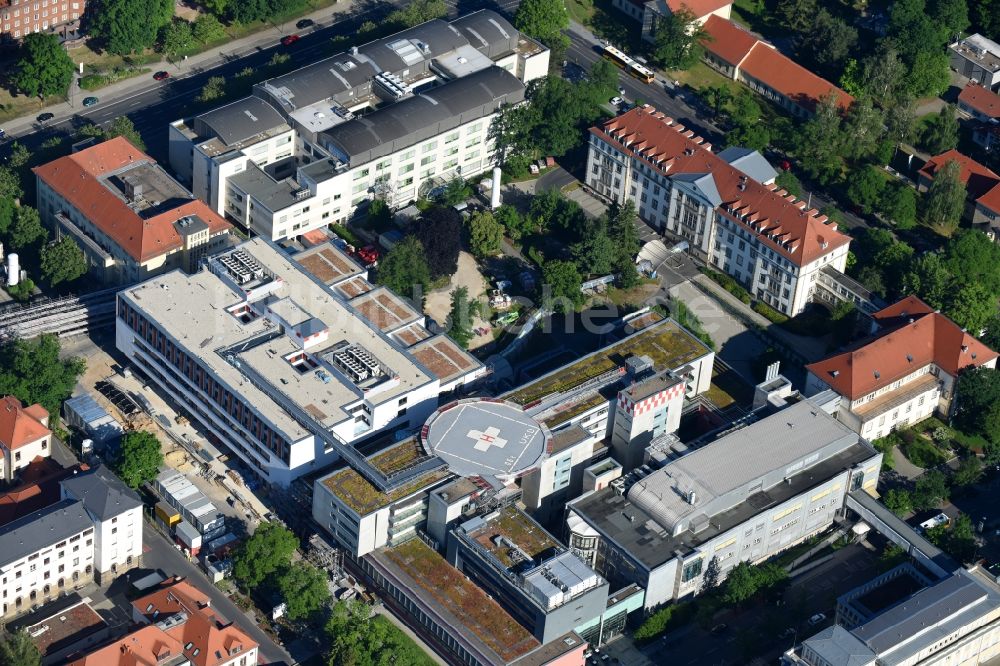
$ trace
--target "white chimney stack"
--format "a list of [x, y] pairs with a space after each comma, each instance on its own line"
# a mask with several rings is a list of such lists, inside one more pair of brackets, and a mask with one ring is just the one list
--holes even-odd
[[19, 282], [20, 277], [19, 258], [17, 253], [10, 253], [7, 258], [7, 286], [11, 287], [16, 286]]
[[502, 171], [500, 167], [494, 167], [491, 194], [491, 209], [496, 210], [501, 204], [501, 179]]

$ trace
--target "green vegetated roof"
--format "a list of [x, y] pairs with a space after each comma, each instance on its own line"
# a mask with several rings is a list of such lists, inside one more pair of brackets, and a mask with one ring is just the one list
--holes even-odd
[[666, 320], [649, 326], [612, 345], [561, 368], [511, 393], [506, 398], [521, 405], [525, 405], [547, 396], [572, 389], [587, 381], [623, 365], [629, 356], [650, 356], [657, 371], [675, 368], [706, 354], [706, 349], [700, 341], [672, 320]]
[[481, 527], [472, 536], [495, 556], [504, 566], [509, 567], [515, 564], [508, 555], [506, 546], [494, 544], [493, 539], [499, 535], [505, 537], [515, 544], [529, 556], [534, 559], [546, 551], [559, 545], [542, 528], [514, 506], [510, 506], [501, 510], [498, 516]]
[[538, 641], [480, 588], [474, 584], [436, 552], [419, 539], [412, 539], [404, 543], [385, 550], [386, 556], [411, 578], [413, 582], [461, 622], [470, 631], [505, 661], [511, 661], [538, 647]]

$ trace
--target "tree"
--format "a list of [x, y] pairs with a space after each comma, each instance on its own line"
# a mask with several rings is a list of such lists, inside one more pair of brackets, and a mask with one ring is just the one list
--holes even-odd
[[728, 605], [741, 605], [746, 601], [783, 583], [787, 580], [787, 572], [782, 566], [772, 563], [760, 565], [752, 565], [746, 562], [741, 562], [731, 569], [722, 587], [722, 599]]
[[45, 280], [53, 287], [63, 282], [72, 282], [86, 273], [87, 265], [83, 252], [74, 240], [68, 236], [64, 236], [60, 239], [44, 247], [40, 254], [40, 269]]
[[579, 308], [585, 300], [584, 295], [581, 290], [582, 278], [574, 263], [567, 261], [551, 261], [544, 264], [542, 268], [543, 278], [543, 290], [548, 289], [548, 295], [543, 292], [543, 296], [547, 296], [545, 305], [557, 312], [566, 313], [572, 312]]
[[262, 522], [251, 536], [247, 538], [233, 556], [233, 577], [244, 590], [251, 590], [256, 588], [275, 572], [288, 565], [293, 554], [299, 545], [297, 537], [289, 530], [276, 522]]
[[728, 135], [729, 145], [746, 147], [755, 150], [762, 150], [770, 144], [770, 133], [766, 126], [761, 121], [762, 110], [753, 95], [746, 91], [742, 91], [733, 97], [727, 106], [729, 117], [734, 126]]
[[954, 484], [958, 486], [968, 486], [976, 483], [982, 478], [984, 471], [984, 465], [976, 455], [970, 455], [962, 460], [953, 475], [952, 479]]
[[16, 217], [17, 209], [11, 197], [0, 197], [0, 239], [4, 239], [9, 232]]
[[966, 188], [960, 178], [961, 172], [961, 165], [956, 161], [952, 160], [947, 163], [934, 174], [934, 179], [929, 189], [924, 195], [923, 215], [925, 224], [942, 233], [948, 235], [957, 230], [964, 207], [966, 196]]
[[0, 666], [41, 666], [41, 654], [26, 629], [22, 628], [12, 633], [6, 634], [0, 644]]
[[934, 21], [946, 31], [946, 41], [950, 41], [968, 28], [970, 24], [968, 6], [966, 0], [932, 0], [930, 10]]
[[908, 514], [912, 511], [912, 498], [909, 492], [905, 490], [897, 488], [892, 488], [886, 492], [883, 498], [883, 502], [888, 509], [898, 516], [902, 517]]
[[615, 252], [613, 267], [618, 277], [618, 285], [627, 289], [638, 283], [639, 278], [635, 263], [635, 258], [639, 251], [641, 244], [636, 224], [637, 215], [633, 202], [629, 201], [624, 204], [614, 203], [609, 209], [609, 235], [614, 244]]
[[414, 0], [407, 3], [404, 7], [389, 14], [387, 22], [402, 29], [409, 28], [433, 19], [447, 17], [448, 7], [443, 0]]
[[982, 284], [994, 295], [1000, 295], [1000, 247], [981, 231], [973, 229], [966, 229], [955, 235], [944, 249], [944, 265], [953, 275], [958, 276], [965, 282], [976, 282]]
[[840, 345], [846, 344], [852, 340], [856, 332], [859, 313], [855, 304], [851, 301], [839, 301], [831, 313], [831, 324], [834, 340]]
[[414, 228], [414, 234], [423, 246], [427, 264], [432, 278], [453, 275], [457, 270], [458, 255], [461, 249], [462, 229], [462, 217], [454, 208], [435, 205], [423, 212]]
[[994, 441], [1000, 438], [1000, 430], [996, 429], [995, 413], [993, 410], [1000, 401], [1000, 373], [992, 368], [981, 367], [962, 370], [959, 374], [955, 392], [957, 405], [955, 411], [955, 426], [967, 434], [979, 435]]
[[533, 148], [530, 136], [534, 124], [535, 110], [529, 105], [502, 105], [490, 125], [487, 135], [494, 148], [494, 155], [499, 165], [516, 174], [527, 172]]
[[805, 171], [813, 178], [822, 184], [829, 184], [840, 172], [842, 165], [840, 154], [840, 144], [842, 136], [840, 111], [834, 96], [830, 95], [821, 99], [814, 116], [801, 125], [793, 141], [795, 150]]
[[532, 232], [533, 228], [529, 216], [522, 216], [516, 208], [510, 205], [505, 204], [493, 211], [494, 219], [502, 226], [508, 236], [515, 241], [527, 234]]
[[144, 151], [146, 148], [145, 144], [131, 119], [125, 116], [119, 116], [112, 120], [104, 132], [106, 140], [120, 136], [126, 139], [137, 148]]
[[173, 3], [159, 0], [104, 0], [88, 7], [89, 23], [89, 33], [100, 40], [109, 52], [119, 55], [129, 55], [153, 46], [157, 38], [160, 28], [167, 24], [172, 16]]
[[72, 81], [75, 67], [72, 60], [60, 43], [57, 35], [37, 32], [24, 36], [18, 52], [18, 59], [11, 82], [28, 96], [43, 98], [47, 96], [62, 95], [67, 92]]
[[430, 271], [423, 247], [417, 238], [410, 235], [395, 245], [380, 262], [377, 274], [378, 283], [386, 286], [396, 293], [410, 298], [417, 303], [422, 303], [423, 295], [428, 289], [431, 279]]
[[816, 0], [779, 0], [776, 9], [776, 14], [781, 20], [781, 24], [796, 33], [803, 33], [811, 27], [812, 18], [817, 12], [817, 5]]
[[863, 98], [852, 103], [843, 121], [842, 130], [843, 134], [841, 138], [844, 147], [843, 154], [848, 157], [856, 159], [866, 159], [872, 156], [877, 150], [885, 132], [884, 123], [885, 114], [867, 98]]
[[915, 294], [936, 309], [943, 309], [946, 301], [950, 296], [952, 288], [952, 275], [945, 266], [941, 255], [937, 253], [925, 253], [916, 258], [909, 266], [902, 280], [902, 291]]
[[569, 47], [569, 37], [563, 32], [569, 28], [569, 15], [563, 0], [522, 0], [514, 16], [514, 24], [517, 29], [540, 41], [553, 51], [553, 61], [559, 62], [562, 58], [562, 53]]
[[921, 137], [922, 146], [929, 152], [936, 155], [954, 148], [958, 145], [959, 124], [955, 114], [954, 107], [950, 104], [945, 104], [938, 114], [934, 115], [926, 125]]
[[928, 470], [917, 479], [912, 498], [913, 508], [918, 511], [933, 509], [949, 497], [949, 491], [945, 475], [938, 470]]
[[223, 96], [226, 90], [225, 79], [220, 76], [212, 76], [207, 81], [198, 95], [197, 100], [201, 102], [206, 102], [215, 100]]
[[591, 103], [596, 106], [607, 102], [617, 94], [619, 70], [608, 58], [598, 58], [590, 68], [587, 86], [591, 94]]
[[448, 206], [455, 206], [469, 199], [472, 195], [472, 189], [468, 183], [460, 177], [455, 177], [448, 181], [437, 197], [437, 201], [443, 205]]
[[653, 60], [662, 67], [673, 70], [685, 70], [698, 63], [704, 50], [703, 41], [711, 37], [692, 12], [685, 7], [676, 11], [668, 12], [658, 20], [654, 37]]
[[946, 542], [946, 547], [950, 554], [961, 562], [970, 562], [974, 559], [976, 550], [976, 543], [974, 531], [971, 519], [968, 515], [963, 513], [959, 515], [956, 519]]
[[789, 193], [799, 198], [802, 198], [804, 189], [798, 178], [790, 171], [780, 171], [776, 179], [776, 184]]
[[231, 0], [200, 0], [199, 4], [211, 14], [205, 14], [206, 15], [210, 15], [216, 18], [225, 16]]
[[821, 69], [831, 69], [846, 59], [853, 51], [858, 39], [858, 34], [857, 30], [842, 20], [833, 16], [827, 9], [822, 8], [813, 15], [812, 28], [801, 34], [801, 38], [804, 55]]
[[863, 61], [861, 80], [863, 88], [876, 104], [883, 108], [894, 108], [902, 95], [907, 69], [895, 48], [883, 46]]
[[163, 29], [162, 46], [163, 53], [170, 57], [175, 57], [185, 51], [189, 50], [194, 45], [194, 39], [191, 22], [179, 18], [172, 21]]
[[470, 248], [473, 254], [478, 257], [494, 256], [500, 252], [504, 229], [503, 225], [497, 221], [493, 213], [489, 211], [476, 211], [470, 217], [468, 221], [470, 241]]
[[391, 209], [384, 199], [376, 198], [370, 202], [367, 212], [367, 220], [370, 227], [377, 231], [387, 228], [392, 223], [393, 217], [393, 213]]
[[55, 335], [44, 335], [32, 340], [19, 340], [7, 343], [0, 347], [0, 395], [13, 395], [26, 404], [40, 403], [51, 415], [58, 415], [62, 402], [71, 395], [78, 377], [83, 373], [85, 367], [84, 360], [77, 358], [60, 359], [60, 341]]
[[472, 324], [472, 307], [469, 301], [467, 288], [463, 286], [451, 291], [451, 308], [448, 320], [448, 335], [464, 349], [468, 349], [468, 344], [473, 337]]
[[295, 621], [307, 618], [315, 614], [329, 603], [331, 596], [327, 583], [327, 576], [325, 572], [306, 562], [298, 562], [292, 564], [281, 571], [277, 579], [277, 587], [286, 605], [285, 616], [290, 620]]
[[373, 614], [369, 606], [357, 600], [336, 602], [333, 607], [325, 628], [325, 633], [330, 647], [325, 662], [328, 666], [388, 666], [392, 664], [419, 666], [431, 666], [432, 663], [419, 647], [381, 615]]
[[848, 58], [844, 64], [842, 73], [839, 80], [839, 86], [846, 92], [856, 98], [864, 94], [865, 90], [860, 63], [854, 58]]
[[49, 233], [42, 225], [39, 214], [36, 209], [26, 206], [22, 206], [17, 209], [15, 218], [8, 235], [8, 241], [11, 247], [16, 250], [22, 250], [45, 240]]
[[990, 319], [997, 314], [997, 297], [984, 286], [978, 283], [972, 282], [964, 285], [955, 293], [944, 313], [961, 327], [968, 330], [974, 335], [978, 335], [986, 326]]
[[706, 86], [699, 91], [700, 96], [709, 107], [713, 110], [716, 115], [722, 114], [728, 107], [734, 96], [731, 89], [727, 85], [718, 84], [710, 86]]
[[702, 576], [701, 587], [700, 592], [704, 593], [716, 588], [718, 586], [721, 572], [719, 560], [718, 556], [713, 556], [709, 561], [707, 566]]
[[942, 50], [941, 52], [933, 51], [921, 51], [915, 57], [905, 81], [906, 89], [912, 96], [918, 98], [941, 95], [948, 88], [950, 81], [950, 73], [948, 55]]
[[161, 445], [156, 435], [150, 432], [139, 430], [133, 430], [125, 434], [122, 439], [120, 448], [112, 464], [113, 469], [123, 482], [131, 488], [136, 489], [146, 483], [155, 479], [164, 460]]
[[[224, 27], [217, 17], [221, 12], [220, 13], [204, 14], [200, 14], [193, 24], [192, 35], [194, 39], [203, 44], [210, 44], [221, 40], [227, 37]], [[214, 0], [218, 2], [225, 0]]]
[[901, 230], [909, 230], [915, 226], [917, 217], [917, 192], [905, 183], [895, 182], [884, 188], [878, 207], [879, 212], [885, 217], [894, 222], [896, 227]]
[[880, 168], [873, 166], [868, 166], [853, 176], [847, 190], [847, 194], [850, 200], [862, 209], [865, 214], [871, 214], [882, 198], [886, 183], [885, 179]]
[[613, 272], [615, 266], [616, 248], [614, 242], [608, 234], [608, 222], [605, 216], [590, 223], [588, 232], [584, 235], [583, 239], [571, 247], [571, 253], [581, 275], [605, 276]]
[[276, 8], [276, 0], [238, 0], [228, 3], [227, 14], [230, 20], [235, 23], [246, 24], [266, 19], [273, 14]]
[[0, 197], [15, 200], [20, 198], [24, 193], [21, 183], [20, 177], [16, 171], [6, 166], [0, 166]]

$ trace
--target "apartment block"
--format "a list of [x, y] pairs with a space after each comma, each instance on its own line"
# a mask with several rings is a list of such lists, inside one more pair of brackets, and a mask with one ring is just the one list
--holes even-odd
[[85, 0], [0, 0], [0, 38], [18, 40], [32, 33], [45, 32], [58, 34], [63, 38], [75, 38], [79, 36], [79, 22], [85, 10]]
[[18, 615], [59, 596], [72, 589], [93, 581], [95, 527], [87, 513], [83, 501], [66, 499], [0, 527], [0, 543], [4, 544], [0, 558], [0, 592], [2, 596], [3, 618], [9, 618]]
[[757, 563], [829, 527], [851, 491], [875, 491], [882, 455], [816, 403], [790, 395], [787, 406], [672, 460], [661, 468], [644, 475], [633, 474], [611, 482], [610, 487], [588, 494], [568, 505], [567, 524], [571, 548], [610, 582], [613, 590], [634, 583], [645, 590], [644, 606], [648, 609], [699, 592], [704, 571], [713, 559], [717, 561], [723, 576], [739, 562]]
[[909, 296], [873, 315], [874, 337], [852, 349], [807, 366], [806, 394], [833, 389], [840, 397], [836, 418], [867, 439], [878, 439], [898, 428], [905, 428], [936, 413], [946, 420], [951, 417], [957, 376], [963, 369], [982, 366], [995, 368], [998, 354], [915, 296]]
[[765, 184], [755, 179], [756, 169], [739, 170], [683, 125], [648, 106], [633, 109], [590, 130], [586, 183], [600, 198], [621, 203], [632, 201], [642, 218], [669, 237], [688, 242], [690, 251], [711, 265], [734, 277], [756, 298], [788, 316], [798, 315], [827, 283], [841, 279], [846, 265], [850, 240], [828, 217], [773, 184]]
[[48, 458], [51, 452], [51, 432], [48, 428], [49, 414], [39, 403], [25, 407], [15, 396], [6, 396], [0, 399], [0, 466], [0, 478], [8, 485], [16, 480], [19, 472], [37, 458]]
[[96, 468], [76, 473], [61, 482], [63, 500], [80, 500], [95, 529], [94, 556], [94, 576], [99, 583], [105, 583], [141, 564], [142, 554], [142, 503], [139, 496], [102, 465]]
[[134, 283], [176, 268], [194, 271], [202, 258], [229, 245], [231, 225], [197, 199], [147, 156], [122, 137], [116, 137], [33, 169], [37, 183], [38, 209], [44, 223], [58, 234], [72, 237], [83, 251], [90, 273], [101, 282], [114, 285]]
[[[433, 336], [423, 327], [424, 317], [388, 290], [370, 289], [350, 300], [265, 239], [257, 238], [209, 260], [199, 273], [172, 272], [118, 293], [116, 345], [132, 365], [245, 462], [262, 480], [284, 486], [300, 476], [344, 457], [378, 477], [352, 445], [385, 430], [417, 428], [438, 405], [438, 397], [482, 376], [484, 366], [444, 336]], [[329, 255], [337, 266], [352, 263], [329, 244], [315, 262]]]
[[487, 130], [499, 106], [522, 102], [526, 83], [547, 74], [549, 51], [492, 11], [484, 10], [450, 21], [434, 20], [255, 85], [253, 96], [169, 126], [171, 168], [216, 212], [273, 240], [294, 237], [334, 222], [343, 222], [377, 194], [394, 206], [403, 206], [458, 176], [469, 178], [490, 169], [495, 164]]

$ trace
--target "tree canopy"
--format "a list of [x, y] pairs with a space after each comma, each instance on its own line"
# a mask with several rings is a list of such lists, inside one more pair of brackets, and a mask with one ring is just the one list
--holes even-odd
[[550, 48], [556, 55], [552, 56], [556, 60], [561, 60], [561, 54], [569, 47], [569, 37], [563, 32], [569, 28], [569, 15], [564, 0], [523, 0], [519, 5], [514, 16], [514, 24], [517, 29], [533, 38], [537, 39]]
[[921, 136], [921, 143], [924, 149], [932, 154], [936, 155], [954, 148], [958, 145], [959, 131], [959, 125], [954, 108], [951, 104], [945, 104], [937, 114], [932, 116], [930, 120], [926, 125]]
[[243, 589], [255, 589], [272, 574], [288, 565], [292, 555], [299, 546], [298, 539], [290, 530], [275, 522], [262, 522], [251, 536], [247, 538], [233, 556], [233, 577]]
[[57, 35], [45, 33], [33, 33], [23, 37], [18, 54], [18, 59], [12, 79], [12, 83], [27, 95], [34, 97], [40, 97], [65, 94], [71, 85], [75, 68], [74, 63], [60, 43]]
[[89, 33], [98, 38], [109, 52], [119, 55], [128, 55], [142, 51], [153, 46], [157, 39], [160, 29], [169, 23], [173, 15], [174, 4], [173, 0], [102, 0], [87, 7]]
[[64, 236], [60, 239], [44, 247], [40, 254], [40, 267], [43, 278], [53, 287], [64, 282], [72, 282], [86, 273], [87, 267], [84, 255], [78, 244], [70, 236]]
[[28, 206], [20, 206], [17, 210], [14, 220], [7, 235], [7, 239], [10, 247], [16, 250], [21, 250], [43, 242], [48, 236], [48, 231], [42, 224], [37, 210]]
[[486, 257], [495, 255], [500, 252], [504, 229], [503, 225], [497, 221], [492, 212], [484, 210], [476, 210], [469, 218], [468, 223], [470, 248], [473, 254], [478, 257]]
[[709, 38], [708, 33], [692, 12], [685, 7], [669, 13], [659, 19], [654, 36], [653, 58], [661, 67], [674, 70], [685, 70], [698, 63], [704, 50], [701, 40]]
[[430, 284], [431, 276], [423, 245], [416, 237], [411, 235], [406, 237], [392, 248], [380, 261], [377, 273], [377, 282], [386, 286], [398, 294], [411, 299], [418, 303], [422, 303], [423, 298]]
[[32, 638], [24, 627], [12, 633], [6, 633], [0, 641], [0, 666], [41, 666], [41, 655]]
[[468, 348], [469, 342], [473, 338], [472, 323], [472, 305], [469, 301], [467, 288], [463, 286], [451, 291], [451, 308], [448, 323], [448, 335], [463, 348]]
[[286, 605], [285, 616], [290, 620], [295, 621], [305, 619], [317, 613], [327, 605], [331, 599], [326, 572], [306, 562], [296, 562], [283, 569], [277, 577], [277, 587]]
[[760, 565], [752, 565], [746, 562], [740, 562], [730, 570], [722, 586], [722, 598], [727, 605], [737, 606], [784, 583], [787, 579], [787, 571], [780, 565], [773, 563], [767, 563]]
[[394, 664], [413, 666], [434, 666], [434, 662], [412, 641], [381, 615], [373, 615], [369, 606], [358, 600], [336, 602], [325, 628], [330, 648], [326, 656], [326, 666], [387, 666]]
[[454, 208], [438, 205], [434, 205], [422, 213], [414, 228], [414, 234], [423, 247], [427, 265], [430, 270], [431, 278], [450, 276], [457, 271], [458, 256], [461, 249], [461, 241], [463, 233], [463, 222], [460, 214]]
[[925, 224], [942, 233], [949, 234], [958, 228], [961, 216], [964, 209], [966, 194], [966, 188], [960, 178], [961, 166], [957, 161], [949, 161], [935, 173], [933, 182], [924, 197], [923, 215]]
[[131, 488], [135, 489], [156, 478], [164, 459], [159, 439], [151, 432], [139, 430], [133, 430], [125, 434], [122, 439], [120, 449], [113, 462], [113, 468], [116, 474]]
[[994, 441], [1000, 441], [1000, 387], [1000, 373], [996, 369], [981, 367], [960, 371], [955, 391], [956, 399], [955, 425], [965, 433], [979, 435]]
[[0, 395], [13, 395], [26, 404], [40, 403], [53, 417], [57, 418], [63, 401], [71, 395], [78, 377], [84, 372], [85, 364], [81, 358], [60, 359], [60, 341], [55, 335], [44, 335], [34, 339], [9, 341], [0, 348]]
[[412, 0], [399, 9], [391, 12], [387, 18], [387, 22], [402, 29], [409, 28], [430, 20], [447, 16], [448, 7], [443, 0]]
[[585, 301], [585, 297], [581, 290], [582, 278], [575, 264], [568, 261], [551, 261], [545, 263], [542, 268], [543, 276], [543, 291], [548, 290], [547, 294], [542, 293], [547, 306], [557, 312], [566, 313], [572, 312], [579, 308]]

